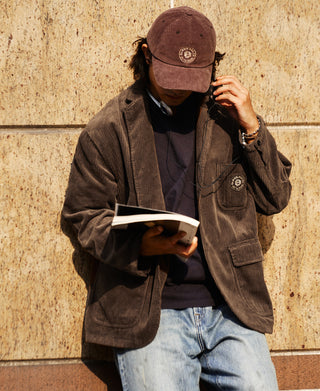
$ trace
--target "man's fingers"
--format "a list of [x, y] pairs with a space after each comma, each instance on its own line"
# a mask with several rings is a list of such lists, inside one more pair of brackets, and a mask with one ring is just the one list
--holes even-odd
[[179, 231], [179, 232], [169, 237], [169, 239], [172, 245], [174, 245], [180, 241], [186, 234], [184, 231]]
[[186, 234], [185, 232], [181, 231], [171, 236], [166, 236], [162, 235], [163, 230], [164, 230], [162, 226], [155, 226], [146, 231], [142, 238], [140, 254], [146, 256], [172, 254], [180, 255], [186, 258], [190, 257], [193, 253], [197, 247], [197, 238], [195, 237], [190, 245], [187, 246], [179, 242]]
[[185, 258], [189, 258], [194, 252], [196, 249], [198, 245], [198, 238], [196, 237], [194, 237], [192, 243], [188, 246], [178, 245], [176, 246], [180, 246], [176, 253], [177, 254]]
[[146, 238], [151, 238], [159, 235], [163, 232], [164, 228], [161, 226], [154, 226], [146, 231], [145, 234], [144, 234]]

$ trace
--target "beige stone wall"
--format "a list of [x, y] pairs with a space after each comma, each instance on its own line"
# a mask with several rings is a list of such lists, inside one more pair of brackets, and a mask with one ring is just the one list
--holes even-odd
[[319, 162], [320, 158], [319, 79], [319, 22], [320, 6], [318, 1], [278, 0], [263, 1], [225, 0], [208, 1], [80, 0], [32, 0], [28, 1], [6, 1], [0, 3], [0, 146], [1, 154], [0, 199], [1, 217], [0, 240], [0, 308], [0, 361], [14, 360], [77, 358], [81, 356], [82, 321], [86, 296], [87, 266], [80, 263], [78, 253], [60, 228], [60, 214], [74, 148], [83, 125], [113, 96], [132, 81], [127, 67], [132, 51], [131, 42], [147, 32], [150, 22], [161, 12], [172, 5], [189, 5], [207, 14], [216, 26], [219, 50], [227, 53], [218, 73], [235, 74], [250, 89], [255, 108], [265, 118], [281, 149], [293, 162], [292, 182], [293, 190], [291, 202], [282, 214], [272, 217], [259, 217], [260, 236], [266, 257], [265, 265], [266, 279], [273, 297], [276, 321], [274, 334], [269, 337], [270, 348], [275, 351], [320, 351], [319, 325], [320, 321], [319, 279], [320, 239]]

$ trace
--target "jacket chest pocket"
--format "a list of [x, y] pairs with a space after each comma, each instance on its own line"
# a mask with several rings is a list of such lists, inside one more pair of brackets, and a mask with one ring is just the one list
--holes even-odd
[[220, 164], [218, 168], [220, 178], [217, 193], [218, 202], [221, 208], [226, 209], [238, 209], [245, 208], [247, 204], [247, 178], [242, 166], [239, 164]]

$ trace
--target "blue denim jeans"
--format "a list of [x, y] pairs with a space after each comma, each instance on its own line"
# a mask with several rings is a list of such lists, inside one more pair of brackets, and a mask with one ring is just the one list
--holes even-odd
[[207, 391], [215, 390], [242, 391], [273, 391], [278, 390], [276, 376], [264, 334], [249, 329], [240, 323], [227, 306], [222, 306], [216, 309], [211, 307], [199, 308], [190, 308], [182, 310], [162, 310], [159, 330], [154, 340], [148, 346], [138, 349], [115, 349], [115, 356], [124, 391], [199, 391], [199, 383], [201, 378]]

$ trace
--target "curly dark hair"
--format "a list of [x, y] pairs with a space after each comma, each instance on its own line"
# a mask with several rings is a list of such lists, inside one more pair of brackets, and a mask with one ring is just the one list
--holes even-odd
[[[132, 57], [129, 64], [129, 68], [133, 71], [133, 76], [135, 80], [140, 80], [148, 82], [149, 78], [148, 73], [148, 65], [146, 62], [144, 54], [142, 49], [142, 45], [147, 44], [147, 39], [143, 37], [138, 38], [132, 45], [136, 47], [135, 52]], [[211, 81], [215, 80], [216, 69], [220, 62], [224, 57], [225, 53], [221, 54], [220, 52], [215, 52], [215, 56], [212, 70]]]

